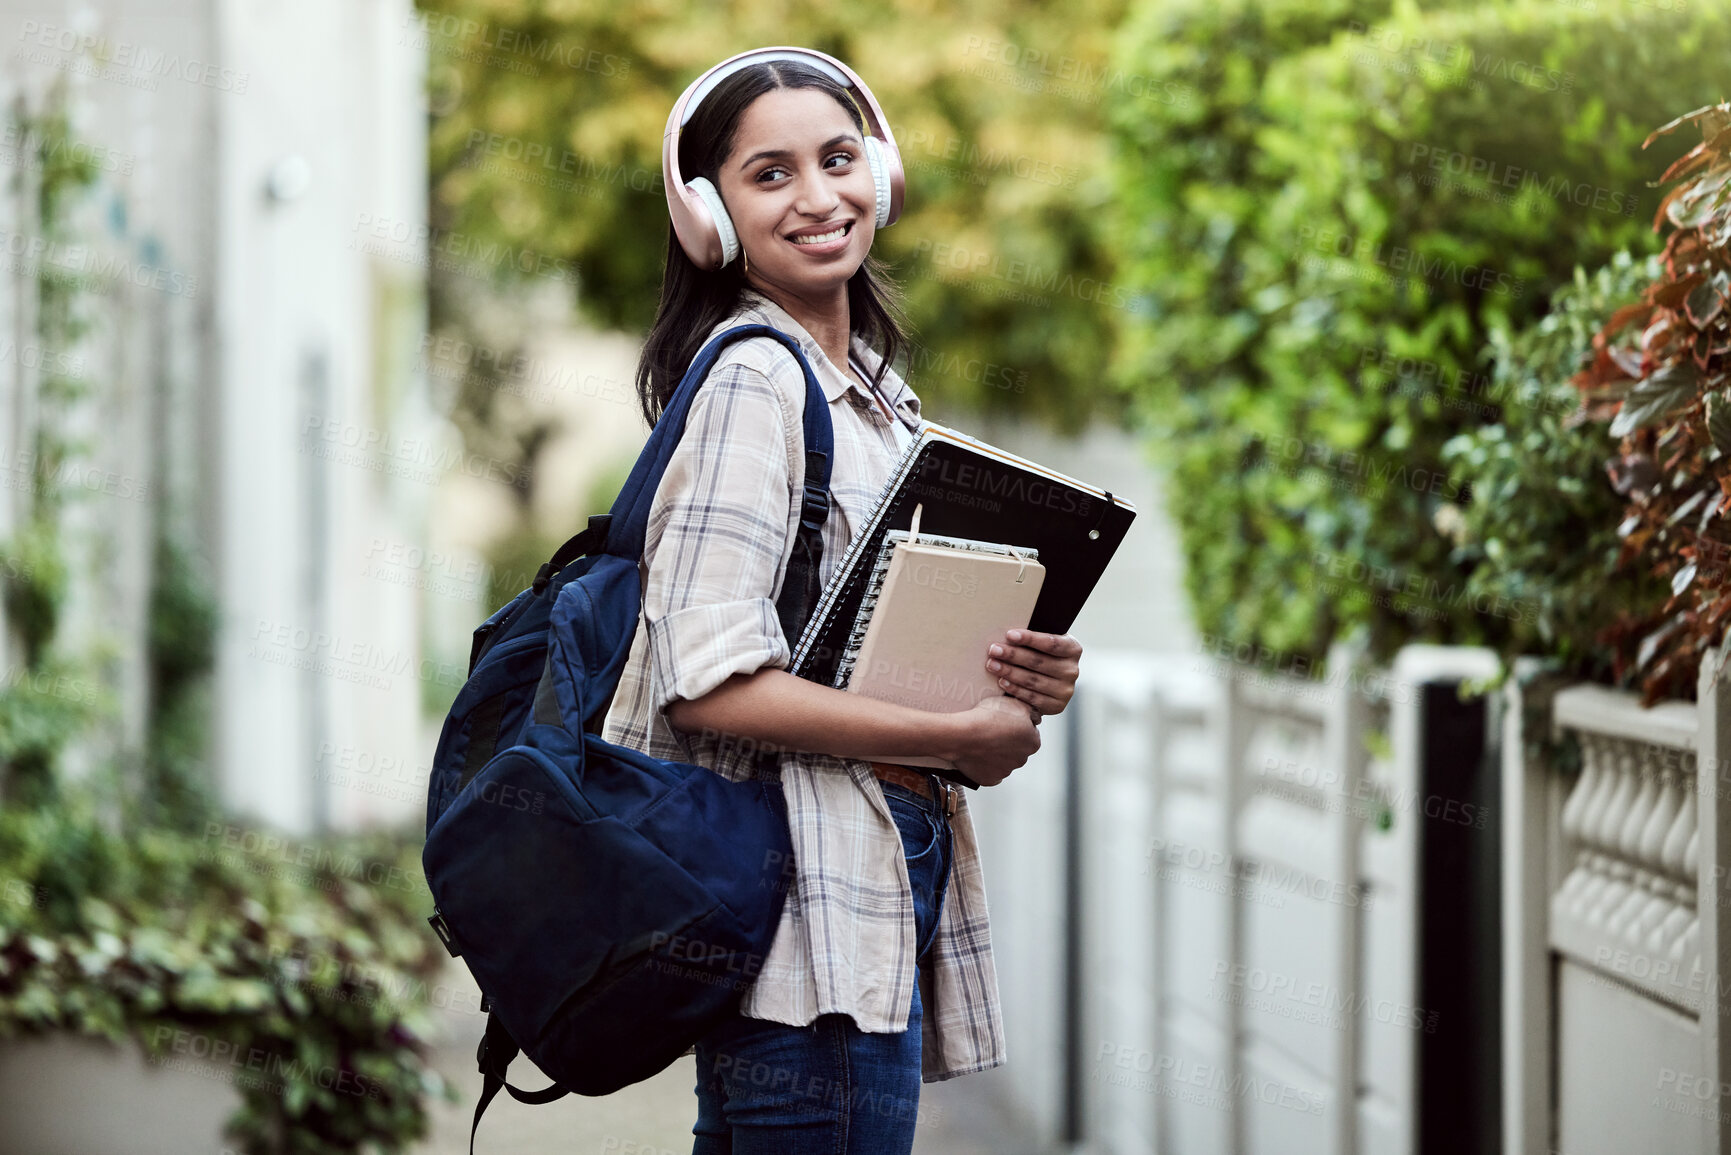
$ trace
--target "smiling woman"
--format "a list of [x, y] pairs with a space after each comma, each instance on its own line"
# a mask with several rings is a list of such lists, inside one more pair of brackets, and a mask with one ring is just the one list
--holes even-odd
[[[730, 158], [720, 171], [720, 190], [742, 250], [745, 280], [801, 320], [836, 365], [846, 363], [847, 328], [836, 325], [847, 318], [846, 285], [869, 251], [875, 232], [876, 188], [863, 154], [863, 140], [843, 107], [827, 94], [810, 88], [773, 90], [754, 101], [740, 118], [739, 135], [742, 141], [765, 144], [737, 162]], [[749, 258], [759, 256], [754, 269]]]
[[[958, 713], [933, 713], [796, 678], [776, 602], [799, 529], [803, 500], [805, 379], [795, 357], [773, 337], [755, 336], [727, 346], [690, 402], [684, 429], [652, 501], [644, 550], [643, 617], [602, 731], [604, 739], [664, 758], [703, 765], [735, 780], [761, 775], [781, 782], [794, 852], [789, 890], [771, 945], [735, 1015], [697, 1043], [697, 1155], [853, 1151], [868, 1155], [906, 1155], [912, 1145], [921, 1082], [984, 1070], [1004, 1062], [1002, 1027], [978, 853], [963, 790], [928, 770], [868, 759], [942, 756], [972, 785], [996, 785], [1039, 748], [1038, 716], [1061, 711], [1073, 695], [1081, 647], [1071, 637], [1013, 630], [982, 659], [1005, 692]], [[660, 309], [640, 362], [637, 387], [653, 424], [699, 348], [724, 329], [756, 322], [796, 339], [827, 401], [834, 445], [816, 576], [826, 585], [920, 421], [920, 401], [890, 364], [906, 345], [892, 288], [869, 252], [877, 230], [892, 224], [901, 210], [901, 163], [874, 97], [840, 61], [801, 49], [770, 49], [725, 62], [699, 79], [674, 106], [663, 151], [671, 221]]]
[[[872, 138], [846, 87], [811, 63], [783, 57], [738, 69], [714, 82], [715, 71], [676, 105], [664, 150], [670, 222], [660, 305], [639, 366], [638, 386], [647, 420], [654, 422], [711, 328], [735, 309], [743, 290], [755, 289], [784, 307], [793, 302], [801, 318], [848, 317], [852, 332], [881, 351], [881, 365], [871, 384], [877, 386], [907, 343], [898, 299], [880, 262], [868, 255], [877, 226], [895, 221], [902, 201], [900, 161], [880, 115], [873, 113], [884, 139]], [[837, 331], [832, 321], [813, 336], [844, 365], [849, 325]], [[844, 237], [812, 245], [812, 235], [831, 232], [840, 224]], [[794, 256], [828, 258], [818, 266], [793, 264]], [[808, 292], [817, 312], [802, 305]]]

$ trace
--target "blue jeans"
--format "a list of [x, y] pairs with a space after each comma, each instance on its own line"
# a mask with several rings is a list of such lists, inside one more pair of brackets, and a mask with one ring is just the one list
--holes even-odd
[[696, 1045], [698, 1110], [693, 1155], [907, 1155], [912, 1149], [921, 1082], [922, 1010], [918, 980], [936, 928], [951, 865], [952, 840], [949, 822], [942, 809], [943, 790], [932, 775], [935, 802], [894, 783], [880, 784], [901, 835], [913, 897], [917, 949], [915, 986], [907, 1029], [897, 1033], [865, 1033], [845, 1013], [822, 1014], [809, 1026], [799, 1027], [736, 1015]]

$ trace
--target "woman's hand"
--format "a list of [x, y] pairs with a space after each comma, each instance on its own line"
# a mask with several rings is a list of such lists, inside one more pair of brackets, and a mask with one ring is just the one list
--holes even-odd
[[1021, 629], [1007, 631], [1005, 644], [992, 644], [986, 662], [987, 669], [997, 676], [1000, 688], [1029, 706], [1034, 712], [1033, 720], [1037, 725], [1042, 715], [1061, 713], [1074, 695], [1082, 646], [1068, 634], [1050, 634]]
[[984, 698], [971, 709], [948, 717], [956, 720], [961, 728], [953, 751], [945, 756], [963, 773], [982, 786], [992, 786], [1001, 782], [1038, 750], [1041, 740], [1029, 707], [1006, 696]]

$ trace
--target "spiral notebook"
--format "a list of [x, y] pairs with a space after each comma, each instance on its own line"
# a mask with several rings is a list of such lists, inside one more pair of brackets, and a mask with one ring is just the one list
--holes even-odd
[[[890, 530], [872, 570], [847, 645], [832, 684], [852, 692], [936, 712], [960, 712], [1003, 692], [985, 665], [989, 645], [1002, 640], [1006, 630], [1026, 626], [1046, 574], [1033, 548]], [[954, 767], [942, 758], [881, 755], [871, 759], [943, 769]]]
[[863, 525], [856, 527], [851, 543], [831, 575], [793, 654], [791, 672], [821, 684], [834, 686], [888, 533], [909, 530], [916, 505], [922, 509], [922, 540], [929, 535], [1033, 550], [1045, 573], [1027, 624], [1033, 631], [1066, 633], [1134, 520], [1136, 508], [1125, 499], [931, 421], [925, 421], [891, 473]]

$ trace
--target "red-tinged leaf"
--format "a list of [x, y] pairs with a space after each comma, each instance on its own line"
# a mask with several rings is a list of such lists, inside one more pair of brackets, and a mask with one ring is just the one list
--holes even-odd
[[1682, 615], [1672, 617], [1665, 623], [1642, 639], [1636, 654], [1636, 669], [1640, 670], [1648, 665], [1666, 643], [1684, 623]]
[[1711, 280], [1704, 280], [1685, 298], [1685, 311], [1689, 318], [1697, 327], [1705, 329], [1723, 310], [1725, 299], [1719, 286]]
[[1683, 363], [1663, 366], [1633, 388], [1609, 428], [1609, 433], [1615, 437], [1621, 437], [1658, 422], [1694, 397], [1699, 378], [1693, 367]]
[[1657, 183], [1665, 183], [1696, 171], [1712, 162], [1716, 157], [1707, 142], [1703, 142], [1673, 162], [1659, 178]]
[[1681, 391], [1690, 395], [1697, 395], [1702, 381], [1702, 375], [1695, 369], [1683, 362], [1660, 366], [1636, 388], [1635, 393], [1648, 393], [1654, 395]]
[[1616, 492], [1624, 496], [1646, 496], [1658, 485], [1660, 470], [1650, 457], [1643, 454], [1629, 454], [1607, 462], [1607, 473]]
[[1609, 337], [1615, 337], [1628, 325], [1637, 321], [1644, 321], [1652, 310], [1651, 304], [1643, 301], [1624, 306], [1616, 310], [1604, 325], [1601, 331]]
[[1683, 278], [1656, 286], [1653, 292], [1653, 299], [1655, 303], [1674, 309], [1682, 305], [1691, 291], [1706, 278], [1700, 273], [1690, 273]]
[[1700, 126], [1704, 136], [1710, 140], [1717, 137], [1731, 127], [1731, 105], [1722, 103], [1710, 107], [1703, 112]]
[[1712, 171], [1696, 179], [1694, 183], [1686, 186], [1683, 195], [1673, 202], [1668, 217], [1679, 229], [1693, 229], [1709, 221], [1720, 208], [1720, 191], [1731, 178], [1731, 167], [1723, 167]]
[[1681, 115], [1650, 133], [1648, 137], [1643, 141], [1642, 148], [1650, 146], [1653, 141], [1674, 131], [1680, 126], [1706, 114], [1716, 106], [1712, 105], [1707, 105]]
[[1662, 199], [1656, 209], [1652, 223], [1652, 228], [1656, 232], [1660, 231], [1667, 220], [1671, 204], [1685, 192], [1686, 186], [1680, 186], [1673, 187]]
[[1645, 358], [1656, 361], [1664, 359], [1664, 354], [1676, 333], [1675, 312], [1656, 306], [1652, 322], [1641, 333], [1639, 345]]
[[1667, 244], [1668, 263], [1667, 272], [1669, 279], [1677, 279], [1696, 269], [1712, 256], [1705, 247], [1702, 236], [1693, 231], [1681, 231], [1673, 234]]
[[1693, 494], [1673, 511], [1666, 519], [1665, 524], [1670, 525], [1676, 524], [1700, 507], [1708, 499], [1708, 491], [1700, 490]]
[[1690, 358], [1697, 371], [1704, 375], [1708, 368], [1712, 357], [1712, 342], [1706, 333], [1697, 334], [1691, 346]]
[[1643, 375], [1642, 357], [1639, 352], [1622, 346], [1609, 346], [1604, 351], [1605, 359], [1627, 378], [1640, 379]]

